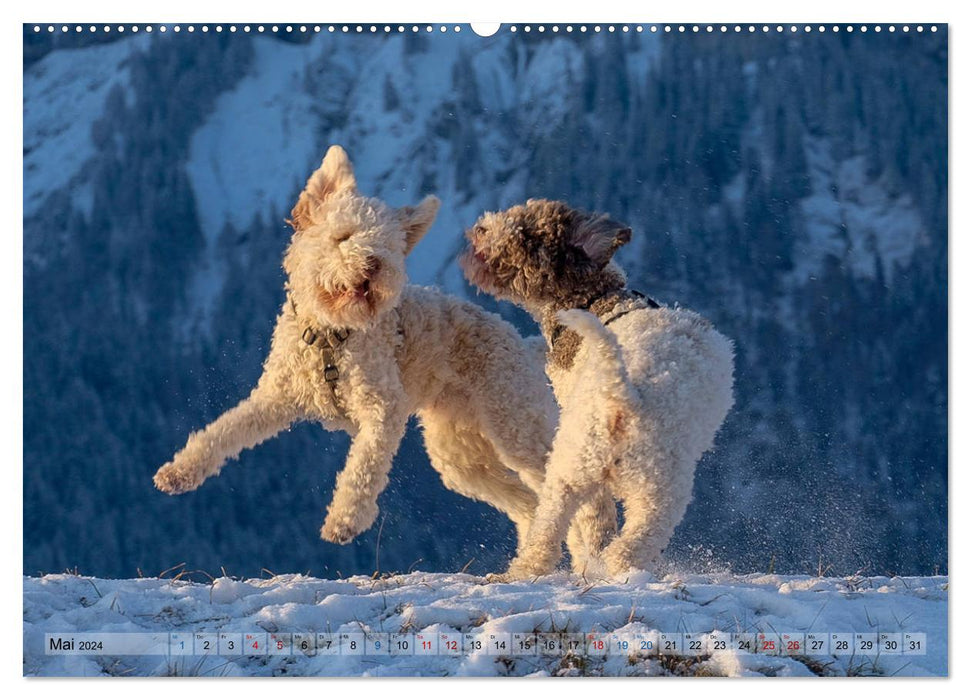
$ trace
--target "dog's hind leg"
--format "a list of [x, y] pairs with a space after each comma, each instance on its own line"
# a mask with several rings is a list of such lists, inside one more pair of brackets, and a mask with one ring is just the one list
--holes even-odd
[[511, 563], [507, 574], [509, 578], [523, 578], [550, 573], [555, 568], [561, 557], [561, 545], [573, 520], [580, 508], [596, 491], [598, 485], [595, 481], [583, 479], [582, 451], [558, 450], [555, 445], [550, 458], [550, 466], [540, 494], [536, 513], [526, 541], [519, 554]]
[[504, 466], [490, 442], [473, 427], [455, 423], [435, 414], [421, 411], [420, 416], [427, 451], [433, 468], [439, 473], [446, 488], [473, 499], [485, 502], [506, 514], [516, 526], [519, 545], [523, 542], [530, 526], [537, 501], [535, 493], [525, 485], [517, 475]]
[[608, 488], [600, 486], [588, 501], [584, 502], [577, 513], [575, 520], [571, 523], [567, 537], [567, 547], [571, 557], [571, 563], [573, 571], [589, 578], [600, 576], [606, 573], [602, 557], [603, 550], [617, 533], [617, 509], [616, 504]]
[[169, 494], [179, 494], [196, 489], [209, 477], [218, 473], [226, 460], [237, 457], [242, 450], [251, 448], [274, 436], [300, 418], [292, 404], [284, 400], [263, 385], [259, 385], [249, 396], [233, 408], [227, 411], [205, 428], [190, 435], [185, 447], [157, 471], [153, 480], [158, 489]]
[[[556, 431], [558, 412], [552, 393], [545, 385], [545, 376], [537, 391], [536, 382], [524, 380], [521, 385], [513, 381], [495, 381], [481, 389], [481, 394], [489, 397], [475, 405], [473, 421], [492, 444], [503, 464], [518, 474], [520, 479], [537, 494], [540, 490], [545, 477], [547, 460]], [[486, 372], [486, 376], [502, 376], [509, 373], [507, 367], [495, 367], [492, 373]], [[527, 392], [524, 386], [531, 387]]]
[[624, 513], [624, 524], [619, 534], [604, 550], [603, 556], [609, 574], [616, 575], [624, 573], [631, 569], [648, 570], [664, 550], [683, 516], [690, 498], [690, 480], [686, 493], [684, 488], [679, 488], [680, 484], [669, 482], [662, 488], [657, 488], [649, 482], [641, 478], [625, 480], [623, 484], [623, 493], [616, 494], [622, 498]]

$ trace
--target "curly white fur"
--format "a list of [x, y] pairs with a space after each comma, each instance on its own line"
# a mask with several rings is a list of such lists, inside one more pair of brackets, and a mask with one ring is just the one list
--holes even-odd
[[633, 311], [606, 327], [594, 314], [578, 310], [560, 311], [558, 320], [581, 335], [584, 341], [571, 370], [549, 369], [562, 412], [534, 522], [521, 553], [510, 566], [509, 576], [518, 577], [550, 572], [559, 559], [559, 544], [577, 510], [605, 482], [624, 508], [624, 525], [602, 554], [607, 574], [648, 568], [665, 547], [691, 500], [694, 470], [702, 454], [711, 447], [715, 435], [732, 404], [733, 353], [731, 343], [697, 315], [687, 310], [662, 308]]
[[[604, 216], [573, 210], [560, 201], [532, 200], [505, 212], [484, 214], [467, 235], [471, 246], [462, 261], [467, 277], [482, 289], [523, 306], [537, 317], [551, 346], [547, 369], [561, 411], [535, 518], [523, 546], [503, 578], [521, 578], [550, 573], [561, 558], [561, 544], [571, 523], [583, 522], [593, 503], [602, 503], [605, 488], [623, 505], [624, 523], [620, 532], [607, 544], [598, 560], [588, 562], [588, 573], [598, 574], [597, 564], [612, 575], [649, 567], [667, 544], [691, 500], [695, 465], [709, 447], [733, 403], [733, 344], [696, 313], [680, 308], [650, 308], [624, 289], [624, 273], [610, 259], [616, 248], [630, 240], [630, 229]], [[601, 318], [579, 307], [600, 308]]]
[[[186, 446], [156, 472], [154, 483], [170, 495], [193, 490], [219, 471], [226, 460], [272, 437], [299, 419], [318, 421], [327, 429], [348, 431], [353, 438], [344, 469], [340, 472], [321, 537], [344, 544], [372, 525], [378, 512], [377, 503], [410, 415], [418, 415], [431, 461], [448, 488], [495, 506], [514, 521], [522, 539], [531, 521], [558, 412], [533, 344], [528, 346], [508, 323], [478, 307], [435, 290], [405, 285], [404, 257], [430, 227], [440, 204], [430, 196], [418, 206], [395, 209], [358, 193], [350, 163], [343, 150], [335, 146], [329, 150], [319, 170], [311, 176], [291, 215], [295, 232], [284, 262], [292, 304], [286, 303], [279, 315], [262, 377], [249, 397], [188, 439]], [[321, 351], [301, 338], [309, 322], [320, 328], [349, 328], [352, 332], [338, 353], [337, 401], [324, 380]]]

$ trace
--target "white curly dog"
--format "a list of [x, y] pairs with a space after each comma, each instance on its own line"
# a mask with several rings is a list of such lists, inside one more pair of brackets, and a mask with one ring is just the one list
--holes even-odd
[[[405, 284], [405, 258], [432, 225], [440, 203], [429, 195], [417, 206], [396, 209], [358, 193], [351, 163], [342, 147], [332, 146], [291, 211], [293, 238], [284, 259], [288, 295], [277, 321], [263, 374], [249, 397], [188, 439], [187, 445], [155, 474], [155, 486], [171, 495], [193, 490], [219, 471], [226, 460], [270, 438], [300, 419], [317, 421], [330, 430], [345, 430], [353, 436], [345, 467], [339, 476], [320, 537], [343, 545], [372, 525], [378, 513], [377, 498], [388, 482], [390, 468], [410, 415], [418, 415], [431, 463], [447, 488], [492, 505], [510, 517], [522, 542], [533, 515], [558, 412], [536, 346], [527, 344], [509, 323], [477, 306], [434, 290]], [[583, 568], [585, 553], [597, 549], [616, 527], [601, 518], [587, 516], [570, 537], [575, 566]]]
[[377, 498], [388, 482], [388, 474], [410, 415], [418, 415], [430, 460], [448, 488], [492, 505], [512, 518], [522, 539], [532, 518], [558, 413], [540, 360], [510, 324], [476, 306], [434, 290], [405, 284], [405, 257], [432, 225], [440, 203], [431, 195], [415, 207], [394, 208], [358, 192], [351, 164], [342, 147], [332, 146], [292, 210], [293, 238], [284, 259], [288, 297], [279, 314], [263, 373], [249, 397], [188, 439], [187, 445], [153, 477], [157, 488], [171, 495], [191, 491], [219, 472], [225, 461], [270, 438], [300, 419], [318, 421], [328, 430], [345, 430], [353, 436], [345, 467], [338, 477], [321, 538], [344, 544], [372, 525], [378, 513]]
[[560, 559], [562, 539], [580, 507], [607, 489], [623, 504], [624, 522], [619, 534], [605, 547], [598, 563], [611, 575], [649, 567], [667, 544], [691, 500], [695, 464], [709, 447], [733, 403], [733, 344], [696, 313], [683, 309], [662, 307], [627, 288], [624, 274], [611, 259], [616, 249], [630, 240], [631, 229], [606, 217], [575, 210], [560, 201], [532, 200], [503, 212], [485, 214], [467, 233], [470, 246], [461, 263], [469, 280], [483, 290], [524, 307], [538, 320], [549, 343], [547, 368], [561, 412], [536, 515], [525, 542], [504, 578], [520, 578], [549, 573]]

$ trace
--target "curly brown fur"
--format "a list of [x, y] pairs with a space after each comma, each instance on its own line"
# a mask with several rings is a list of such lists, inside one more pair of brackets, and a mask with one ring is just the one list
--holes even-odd
[[[579, 334], [558, 323], [554, 317], [545, 315], [542, 324], [545, 337], [549, 339], [549, 346], [547, 357], [549, 363], [564, 370], [570, 369], [573, 365], [574, 360], [582, 345], [582, 340]], [[619, 289], [607, 293], [597, 298], [589, 305], [588, 310], [603, 319], [609, 318], [612, 311], [621, 307], [631, 308], [632, 303], [641, 303], [638, 295], [625, 289]]]
[[559, 309], [586, 308], [592, 301], [608, 292], [622, 289], [626, 280], [619, 268], [607, 265], [615, 250], [630, 240], [631, 229], [605, 216], [573, 209], [562, 202], [539, 199], [515, 206], [503, 212], [484, 214], [466, 235], [471, 245], [461, 263], [472, 283], [495, 296], [531, 307], [554, 305]]
[[568, 370], [580, 345], [579, 335], [560, 326], [555, 317], [557, 311], [574, 308], [609, 311], [624, 296], [625, 276], [610, 260], [615, 250], [630, 240], [631, 229], [607, 216], [574, 209], [559, 201], [533, 199], [502, 212], [484, 214], [466, 234], [470, 245], [461, 262], [469, 281], [490, 294], [523, 306], [537, 316], [545, 336], [551, 343], [549, 360], [559, 366]]

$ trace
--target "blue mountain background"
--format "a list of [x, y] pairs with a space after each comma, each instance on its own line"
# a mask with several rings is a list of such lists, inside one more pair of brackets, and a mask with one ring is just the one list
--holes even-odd
[[556, 198], [630, 222], [635, 238], [618, 256], [634, 287], [667, 304], [681, 304], [704, 314], [737, 343], [737, 405], [697, 472], [694, 501], [665, 556], [670, 567], [789, 573], [923, 574], [947, 571], [947, 32], [748, 34], [546, 33], [350, 34], [38, 34], [24, 27], [24, 571], [29, 574], [74, 570], [106, 577], [152, 576], [168, 569], [251, 576], [296, 571], [328, 576], [414, 569], [483, 572], [503, 569], [515, 547], [513, 528], [499, 512], [446, 490], [428, 463], [414, 425], [399, 449], [377, 525], [345, 548], [320, 541], [317, 535], [349, 440], [304, 424], [243, 455], [194, 493], [172, 498], [154, 490], [151, 475], [199, 428], [247, 395], [259, 375], [283, 292], [282, 254], [291, 234], [283, 221], [309, 173], [332, 142], [349, 150], [362, 191], [399, 206], [434, 192], [444, 201], [440, 218], [407, 262], [412, 282], [438, 286], [505, 315], [526, 335], [538, 330], [523, 313], [470, 290], [455, 263], [464, 230], [482, 213], [535, 197]]

